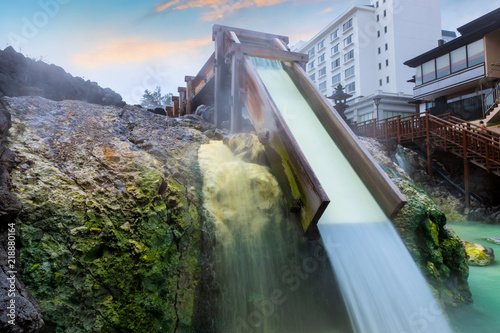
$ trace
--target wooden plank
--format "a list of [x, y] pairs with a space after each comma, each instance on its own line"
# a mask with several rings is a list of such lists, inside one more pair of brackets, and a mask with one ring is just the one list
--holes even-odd
[[265, 58], [277, 60], [281, 61], [296, 62], [308, 62], [308, 55], [306, 54], [299, 53], [276, 49], [263, 47], [263, 46], [247, 44], [231, 44], [229, 48], [229, 52], [241, 52], [248, 56]]
[[325, 128], [331, 137], [339, 147], [354, 169], [371, 193], [387, 216], [391, 218], [396, 215], [406, 202], [405, 198], [357, 138], [353, 132], [322, 94], [313, 86], [309, 82], [308, 77], [302, 67], [293, 62], [290, 66], [285, 66], [297, 86], [308, 99], [314, 112]]
[[254, 31], [238, 28], [220, 25], [213, 25], [213, 35], [212, 39], [215, 40], [214, 37], [216, 32], [233, 31], [241, 39], [245, 39], [267, 41], [272, 41], [276, 38], [281, 39], [287, 46], [289, 42], [289, 38], [286, 36], [272, 34]]
[[236, 133], [241, 131], [242, 107], [240, 95], [240, 81], [241, 67], [241, 63], [243, 56], [241, 53], [238, 52], [233, 54], [232, 58], [231, 69], [232, 74], [231, 77], [231, 133]]
[[248, 57], [244, 57], [240, 85], [248, 92], [242, 100], [248, 111], [253, 124], [258, 134], [265, 146], [265, 150], [275, 175], [285, 195], [288, 206], [291, 210], [296, 210], [299, 214], [303, 231], [307, 234], [313, 230], [330, 201], [286, 124]]

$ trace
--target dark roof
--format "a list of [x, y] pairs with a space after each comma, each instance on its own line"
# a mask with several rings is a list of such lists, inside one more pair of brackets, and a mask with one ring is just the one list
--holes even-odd
[[451, 37], [455, 37], [457, 36], [455, 31], [443, 30], [442, 31], [442, 36]]
[[497, 9], [478, 18], [456, 29], [460, 32], [461, 36], [458, 37], [448, 42], [429, 51], [407, 61], [404, 64], [410, 67], [416, 67], [426, 62], [477, 40], [489, 33], [500, 28], [500, 8]]

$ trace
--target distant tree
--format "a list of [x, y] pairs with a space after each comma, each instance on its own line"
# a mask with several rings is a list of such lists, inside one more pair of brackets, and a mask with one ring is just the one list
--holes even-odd
[[173, 94], [169, 93], [162, 95], [161, 89], [158, 85], [153, 93], [146, 89], [143, 95], [140, 103], [143, 107], [151, 109], [158, 108], [163, 108], [166, 106], [172, 106], [172, 98]]

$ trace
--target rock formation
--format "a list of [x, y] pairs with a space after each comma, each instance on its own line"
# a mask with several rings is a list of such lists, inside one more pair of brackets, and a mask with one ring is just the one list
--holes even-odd
[[74, 77], [66, 72], [61, 67], [47, 64], [42, 61], [36, 61], [26, 57], [9, 46], [3, 51], [0, 50], [0, 95], [15, 97], [16, 96], [39, 96], [58, 101], [67, 100], [83, 100], [92, 103], [104, 105], [123, 105], [124, 103], [121, 96], [109, 88], [101, 88], [96, 82], [86, 81], [79, 77]]
[[12, 120], [8, 146], [15, 156], [11, 176], [11, 191], [23, 206], [16, 225], [21, 260], [20, 275], [27, 287], [40, 303], [47, 331], [56, 331], [92, 332], [96, 331], [171, 332], [195, 328], [196, 291], [200, 276], [198, 261], [200, 257], [200, 225], [203, 221], [197, 209], [201, 206], [199, 173], [196, 160], [198, 148], [215, 130], [195, 116], [172, 119], [153, 114], [141, 108], [106, 106], [77, 101], [53, 101], [38, 97], [4, 97], [3, 113], [11, 112]]

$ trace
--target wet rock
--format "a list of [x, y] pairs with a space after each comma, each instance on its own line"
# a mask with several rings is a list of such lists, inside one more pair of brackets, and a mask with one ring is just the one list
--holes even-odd
[[193, 122], [166, 118], [133, 106], [113, 107], [77, 101], [56, 101], [32, 97], [4, 97], [5, 105], [12, 115], [12, 127], [9, 132], [9, 148], [14, 154], [16, 160], [10, 173], [13, 194], [24, 206], [18, 218], [22, 280], [39, 302], [43, 311], [46, 331], [69, 330], [76, 332], [109, 331], [130, 331], [132, 326], [135, 332], [192, 331], [196, 305], [195, 298], [199, 279], [200, 227], [202, 216], [198, 211], [201, 201], [198, 191], [187, 190], [187, 185], [201, 188], [197, 161], [198, 147], [209, 139], [194, 127], [213, 128], [201, 120], [191, 127]]
[[201, 104], [203, 105], [198, 106], [195, 112], [195, 115], [202, 117], [205, 121], [212, 123], [214, 122], [214, 106], [208, 106]]
[[493, 248], [485, 247], [481, 244], [477, 244], [462, 240], [463, 245], [464, 244], [468, 257], [468, 261], [469, 265], [476, 266], [485, 266], [489, 265], [494, 262], [495, 257], [494, 256]]

